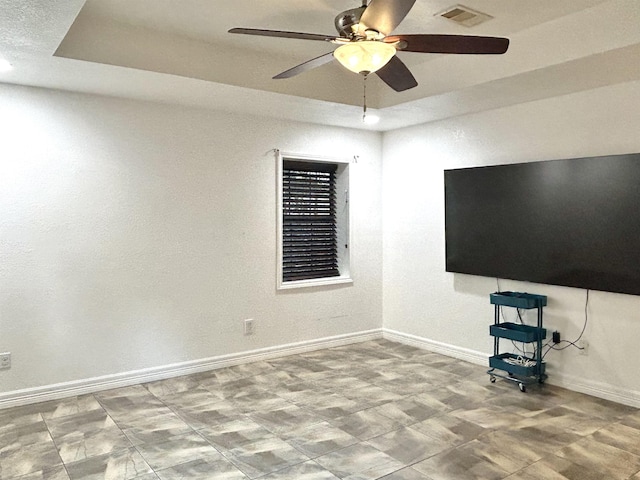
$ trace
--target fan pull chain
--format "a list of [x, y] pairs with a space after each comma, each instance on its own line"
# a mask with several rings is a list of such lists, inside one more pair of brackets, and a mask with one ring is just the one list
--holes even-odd
[[363, 79], [364, 77], [363, 84], [363, 112], [362, 121], [365, 122], [366, 120], [367, 107], [366, 100], [366, 81], [368, 76], [364, 74]]

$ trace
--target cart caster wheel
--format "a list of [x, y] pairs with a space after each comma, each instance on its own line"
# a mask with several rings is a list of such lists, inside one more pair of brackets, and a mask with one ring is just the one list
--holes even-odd
[[491, 376], [490, 378], [490, 382], [493, 383], [497, 382], [496, 381], [496, 377], [495, 376]]
[[526, 385], [522, 384], [519, 384], [519, 388], [521, 392], [525, 393], [526, 391]]

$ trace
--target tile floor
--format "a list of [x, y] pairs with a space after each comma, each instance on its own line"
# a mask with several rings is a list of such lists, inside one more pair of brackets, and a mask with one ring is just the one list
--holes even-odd
[[531, 387], [525, 395], [509, 382], [489, 383], [485, 368], [396, 343], [379, 340], [298, 355], [24, 407], [0, 410], [0, 480], [108, 480], [246, 479], [451, 480], [480, 479], [541, 480], [640, 479], [640, 410], [549, 386]]

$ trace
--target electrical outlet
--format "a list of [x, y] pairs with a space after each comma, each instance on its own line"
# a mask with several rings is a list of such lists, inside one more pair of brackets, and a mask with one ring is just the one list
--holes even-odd
[[0, 353], [0, 369], [10, 369], [11, 367], [11, 353], [9, 352], [3, 352], [5, 353]]
[[253, 335], [254, 333], [254, 320], [252, 319], [245, 319], [244, 322], [244, 335], [248, 336], [249, 335]]
[[561, 339], [560, 332], [556, 331], [555, 330], [552, 334], [552, 340], [554, 344], [560, 343]]
[[578, 346], [582, 349], [579, 350], [579, 354], [585, 356], [587, 356], [589, 351], [589, 344], [587, 340], [580, 340], [582, 341], [578, 342]]

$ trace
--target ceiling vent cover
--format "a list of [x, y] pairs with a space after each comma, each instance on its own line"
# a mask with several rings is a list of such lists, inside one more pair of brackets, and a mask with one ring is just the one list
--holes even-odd
[[493, 17], [485, 13], [479, 12], [462, 5], [455, 5], [435, 15], [467, 27], [472, 27], [485, 22], [493, 18]]

